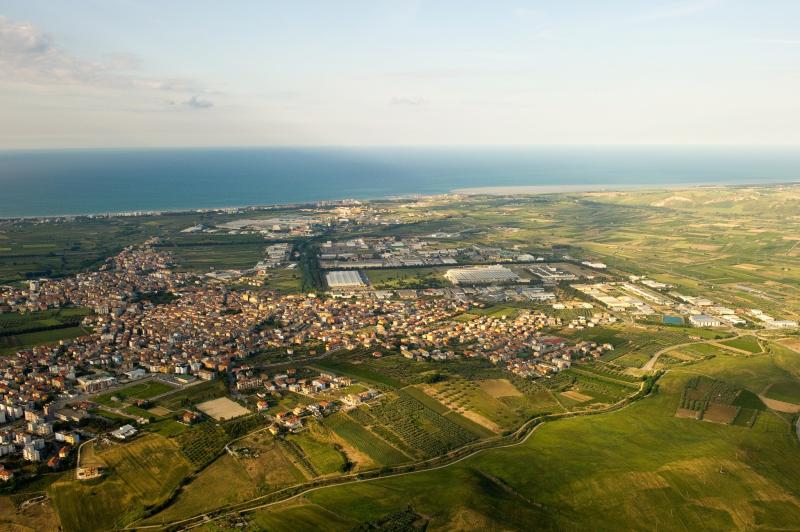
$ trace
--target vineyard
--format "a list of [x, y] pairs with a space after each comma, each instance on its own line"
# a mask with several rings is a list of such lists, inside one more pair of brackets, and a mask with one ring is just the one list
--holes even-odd
[[[381, 465], [393, 465], [406, 462], [411, 459], [376, 436], [364, 427], [343, 413], [338, 413], [328, 418], [325, 423], [332, 430], [359, 450], [369, 456], [372, 460]], [[351, 412], [362, 412], [357, 409]]]
[[227, 443], [234, 439], [239, 438], [254, 430], [266, 425], [266, 419], [257, 414], [235, 419], [222, 424], [217, 424], [207, 421], [194, 426], [175, 437], [184, 455], [197, 468], [202, 468], [216, 458], [222, 451]]
[[437, 414], [407, 394], [398, 390], [396, 398], [385, 401], [371, 408], [374, 418], [379, 421], [385, 431], [394, 433], [404, 443], [406, 448], [413, 449], [414, 454], [424, 457], [429, 457], [439, 455], [476, 439], [476, 436], [448, 419]]
[[590, 397], [595, 402], [612, 404], [621, 400], [635, 392], [639, 387], [626, 377], [618, 378], [610, 371], [587, 369], [593, 366], [578, 366], [569, 370], [563, 371], [546, 381], [545, 385], [554, 392], [566, 392], [573, 391]]

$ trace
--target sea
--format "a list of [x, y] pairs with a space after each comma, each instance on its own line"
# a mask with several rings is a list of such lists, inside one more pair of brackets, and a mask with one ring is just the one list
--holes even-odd
[[166, 211], [297, 203], [341, 199], [366, 199], [447, 193], [455, 191], [509, 191], [508, 186], [543, 191], [629, 188], [633, 187], [662, 188], [697, 185], [786, 183], [800, 181], [800, 149], [771, 147], [572, 147], [434, 148], [239, 148], [56, 150], [0, 151], [0, 218], [154, 211]]

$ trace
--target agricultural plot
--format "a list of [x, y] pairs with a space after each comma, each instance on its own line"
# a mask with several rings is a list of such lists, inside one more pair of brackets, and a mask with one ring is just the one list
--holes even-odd
[[78, 326], [70, 327], [58, 328], [40, 331], [0, 336], [0, 355], [8, 355], [24, 349], [42, 345], [55, 344], [62, 340], [67, 340], [90, 334], [91, 331]]
[[48, 491], [57, 510], [61, 524], [65, 531], [106, 530], [121, 527], [144, 515], [148, 508], [161, 504], [175, 491], [191, 469], [190, 464], [182, 457], [175, 442], [154, 434], [141, 437], [131, 443], [115, 445], [97, 452], [97, 456], [107, 465], [107, 473], [99, 482], [85, 483], [75, 480], [67, 480], [54, 483]]
[[764, 409], [763, 404], [750, 392], [735, 387], [727, 383], [706, 377], [698, 376], [690, 379], [687, 383], [682, 395], [676, 416], [690, 418], [724, 424], [737, 424], [743, 426], [752, 426], [759, 411]]
[[[403, 391], [397, 391], [392, 398], [386, 398], [369, 410], [376, 423], [383, 429], [378, 433], [391, 443], [399, 439], [402, 443], [402, 450], [407, 453], [410, 449], [416, 457], [432, 457], [475, 440], [476, 436], [451, 420], [436, 413]], [[393, 435], [387, 438], [386, 433]]]
[[214, 399], [196, 405], [196, 408], [216, 421], [223, 421], [249, 414], [251, 412], [239, 404], [226, 397]]
[[603, 367], [598, 368], [589, 365], [585, 366], [577, 366], [561, 372], [543, 382], [551, 391], [559, 393], [559, 401], [565, 408], [570, 409], [580, 406], [585, 407], [598, 404], [603, 405], [615, 403], [631, 395], [637, 391], [639, 386], [631, 376], [621, 374], [617, 371], [604, 370]]
[[309, 479], [301, 471], [294, 466], [278, 444], [275, 438], [263, 431], [250, 435], [234, 444], [235, 449], [247, 449], [248, 453], [238, 453], [238, 461], [257, 486], [263, 491], [268, 491], [294, 484], [303, 482]]
[[422, 390], [454, 412], [486, 430], [496, 434], [514, 428], [532, 416], [542, 413], [556, 411], [560, 409], [552, 394], [545, 388], [532, 383], [528, 384], [528, 388], [523, 392], [507, 379], [469, 380], [453, 376], [444, 381], [429, 385], [422, 385]]
[[411, 461], [412, 458], [393, 447], [378, 437], [363, 426], [344, 413], [338, 413], [325, 419], [325, 424], [338, 435], [356, 448], [370, 457], [377, 465], [394, 465]]
[[313, 477], [338, 474], [347, 470], [349, 462], [348, 457], [341, 449], [337, 447], [326, 432], [324, 428], [317, 424], [309, 423], [308, 428], [298, 434], [293, 434], [286, 437], [287, 448], [293, 456]]
[[[526, 529], [533, 522], [551, 529], [594, 529], [619, 530], [660, 528], [664, 530], [705, 529], [792, 528], [800, 517], [799, 490], [794, 480], [800, 475], [800, 460], [796, 460], [797, 437], [783, 419], [765, 410], [748, 431], [716, 423], [699, 423], [673, 417], [689, 376], [671, 371], [660, 380], [658, 393], [617, 412], [592, 416], [582, 416], [546, 424], [524, 443], [514, 447], [490, 450], [443, 469], [367, 483], [317, 490], [300, 507], [320, 521], [332, 513], [351, 522], [371, 521], [406, 508], [411, 500], [417, 513], [431, 516], [430, 528], [459, 529], [466, 522], [484, 529]], [[297, 502], [270, 508], [270, 522], [280, 530], [280, 523], [298, 510]], [[733, 364], [745, 360], [731, 357]]]
[[239, 269], [246, 269], [253, 268], [257, 262], [264, 257], [264, 242], [262, 238], [251, 236], [227, 235], [222, 236], [204, 235], [193, 236], [189, 235], [183, 235], [164, 242], [161, 246], [162, 250], [172, 252], [181, 271], [191, 271], [206, 272], [212, 270]]

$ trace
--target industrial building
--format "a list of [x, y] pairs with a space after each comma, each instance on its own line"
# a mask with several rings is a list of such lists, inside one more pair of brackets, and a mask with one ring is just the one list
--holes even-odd
[[507, 268], [499, 265], [491, 265], [489, 266], [478, 266], [461, 268], [448, 270], [445, 274], [444, 277], [454, 284], [459, 285], [484, 284], [516, 282], [519, 278], [514, 272]]
[[701, 314], [689, 316], [689, 320], [692, 325], [696, 327], [718, 327], [722, 325], [722, 322], [717, 318], [707, 315]]
[[363, 275], [358, 271], [349, 270], [345, 271], [332, 271], [326, 274], [326, 281], [330, 289], [334, 290], [339, 289], [353, 289], [366, 287], [366, 284]]

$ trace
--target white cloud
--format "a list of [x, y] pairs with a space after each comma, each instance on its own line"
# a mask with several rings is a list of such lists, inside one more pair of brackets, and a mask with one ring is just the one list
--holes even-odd
[[197, 93], [204, 91], [190, 80], [178, 79], [148, 79], [134, 74], [140, 67], [141, 60], [134, 55], [125, 53], [113, 53], [98, 61], [81, 58], [57, 46], [49, 35], [30, 23], [14, 21], [0, 14], [0, 69], [8, 81], [38, 85], [88, 85], [107, 88], [130, 89], [148, 89], [152, 90]]

